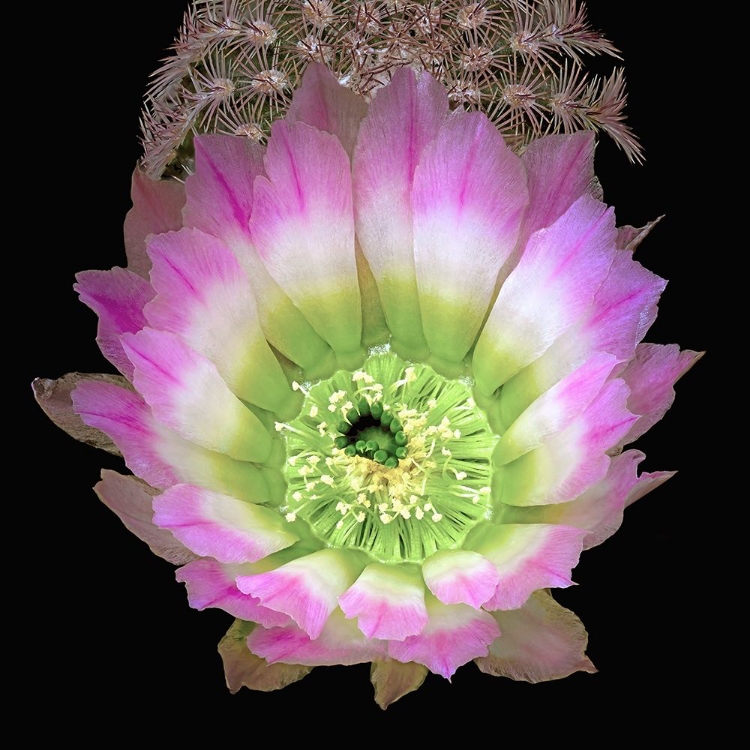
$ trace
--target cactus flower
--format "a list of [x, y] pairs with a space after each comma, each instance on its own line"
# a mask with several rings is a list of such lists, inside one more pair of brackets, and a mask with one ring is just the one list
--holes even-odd
[[535, 682], [595, 669], [585, 654], [586, 632], [578, 617], [554, 601], [551, 589], [569, 587], [580, 554], [616, 532], [627, 506], [669, 477], [668, 472], [637, 473], [644, 454], [628, 446], [664, 415], [674, 396], [673, 385], [699, 355], [670, 346], [642, 343], [665, 283], [631, 257], [641, 234], [616, 226], [614, 212], [601, 201], [593, 176], [594, 135], [589, 131], [537, 138], [518, 156], [483, 112], [449, 111], [448, 92], [431, 74], [401, 67], [368, 104], [315, 64], [309, 66], [284, 118], [275, 120], [266, 146], [229, 134], [196, 136], [194, 170], [183, 184], [133, 174], [133, 207], [124, 224], [129, 267], [79, 273], [77, 291], [99, 317], [98, 344], [121, 376], [75, 376], [34, 384], [51, 418], [76, 435], [122, 455], [131, 475], [106, 470], [95, 492], [157, 554], [175, 564], [192, 608], [220, 608], [236, 619], [220, 647], [230, 690], [280, 688], [319, 666], [371, 662], [376, 698], [383, 707], [420, 685], [429, 671], [448, 679], [470, 660], [486, 673]]

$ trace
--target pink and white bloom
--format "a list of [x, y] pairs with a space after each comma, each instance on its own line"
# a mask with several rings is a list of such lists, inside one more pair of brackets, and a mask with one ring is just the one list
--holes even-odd
[[318, 666], [371, 662], [377, 701], [384, 706], [419, 686], [428, 670], [448, 679], [470, 660], [485, 672], [533, 682], [595, 669], [585, 655], [586, 633], [577, 616], [555, 603], [549, 589], [569, 587], [581, 552], [603, 541], [618, 528], [626, 507], [670, 476], [636, 473], [643, 454], [627, 446], [662, 417], [674, 398], [673, 384], [700, 355], [643, 342], [665, 282], [638, 264], [618, 233], [613, 212], [592, 191], [594, 139], [591, 133], [549, 136], [533, 142], [521, 157], [510, 150], [485, 114], [449, 110], [446, 90], [428, 74], [400, 68], [368, 105], [315, 66], [309, 67], [286, 119], [274, 123], [267, 147], [236, 137], [212, 135], [195, 139], [195, 171], [183, 185], [134, 176], [132, 209], [125, 224], [129, 267], [80, 273], [77, 292], [99, 316], [98, 343], [120, 375], [61, 379], [49, 415], [71, 433], [121, 454], [133, 477], [106, 471], [96, 493], [155, 553], [176, 564], [192, 608], [219, 607], [238, 619], [220, 646], [230, 689], [283, 687]]

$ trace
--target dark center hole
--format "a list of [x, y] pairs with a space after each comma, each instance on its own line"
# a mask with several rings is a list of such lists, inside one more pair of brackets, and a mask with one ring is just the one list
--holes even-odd
[[391, 468], [398, 466], [398, 462], [407, 455], [406, 447], [407, 439], [400, 422], [391, 412], [378, 409], [376, 414], [368, 413], [350, 412], [347, 416], [351, 424], [343, 421], [337, 426], [341, 436], [335, 439], [335, 445], [351, 456], [359, 455]]

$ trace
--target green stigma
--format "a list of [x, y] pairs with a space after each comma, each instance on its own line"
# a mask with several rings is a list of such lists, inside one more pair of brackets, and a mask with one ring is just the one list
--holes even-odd
[[284, 473], [288, 488], [282, 511], [289, 522], [306, 521], [316, 536], [328, 546], [359, 549], [384, 562], [420, 562], [438, 550], [456, 548], [479, 521], [490, 517], [491, 457], [498, 440], [473, 398], [469, 381], [445, 379], [426, 364], [409, 364], [384, 347], [373, 350], [360, 371], [339, 371], [323, 382], [295, 384], [306, 395], [300, 415], [290, 423], [277, 425], [286, 440], [287, 456]]

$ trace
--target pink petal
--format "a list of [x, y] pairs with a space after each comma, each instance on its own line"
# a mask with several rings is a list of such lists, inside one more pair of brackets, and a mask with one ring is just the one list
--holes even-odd
[[414, 264], [411, 195], [414, 173], [424, 148], [436, 134], [448, 111], [447, 93], [427, 72], [417, 75], [407, 67], [396, 69], [390, 85], [379, 90], [370, 105], [367, 116], [362, 122], [354, 155], [352, 176], [357, 237], [377, 284], [385, 316], [396, 343], [401, 343], [414, 353], [426, 353], [426, 345], [422, 333]]
[[260, 324], [269, 342], [292, 361], [307, 369], [328, 362], [333, 353], [268, 272], [251, 241], [249, 224], [253, 206], [253, 185], [255, 178], [263, 173], [263, 149], [249, 139], [218, 135], [203, 135], [195, 138], [196, 170], [186, 181], [187, 201], [184, 212], [185, 226], [197, 228], [222, 240], [230, 248], [245, 271], [252, 285]]
[[248, 570], [247, 566], [223, 564], [209, 558], [201, 558], [186, 565], [176, 571], [176, 579], [186, 584], [189, 605], [195, 609], [219, 608], [238, 618], [258, 623], [268, 627], [283, 626], [290, 622], [288, 616], [262, 606], [257, 598], [242, 593], [237, 587], [235, 580], [237, 576]]
[[97, 495], [104, 504], [117, 515], [129, 531], [147, 544], [153, 553], [179, 566], [195, 559], [196, 555], [188, 549], [167, 530], [159, 528], [154, 522], [152, 503], [155, 491], [150, 487], [133, 476], [126, 476], [105, 469], [102, 473], [102, 479], [94, 488]]
[[253, 501], [268, 497], [269, 489], [262, 472], [253, 464], [237, 461], [223, 454], [213, 452], [184, 440], [154, 419], [148, 406], [138, 394], [110, 383], [83, 380], [71, 394], [75, 411], [86, 425], [100, 430], [110, 437], [124, 457], [127, 467], [154, 487], [165, 488], [182, 481]]
[[269, 346], [259, 325], [254, 296], [249, 280], [233, 254], [222, 242], [198, 230], [184, 229], [178, 232], [150, 238], [149, 253], [153, 263], [150, 280], [158, 296], [146, 306], [145, 315], [153, 327], [176, 333], [194, 350], [214, 363], [223, 379], [236, 396], [269, 410], [277, 412], [282, 419], [290, 418], [298, 413], [300, 402], [291, 389], [278, 361]]
[[569, 328], [585, 313], [613, 261], [615, 232], [613, 213], [602, 204], [587, 196], [582, 196], [550, 227], [539, 231], [532, 236], [520, 261], [504, 283], [475, 349], [473, 364], [478, 388], [489, 396], [518, 371], [539, 357]]
[[272, 438], [260, 421], [229, 389], [211, 362], [191, 349], [183, 340], [170, 333], [147, 328], [134, 335], [123, 336], [123, 347], [134, 365], [134, 385], [148, 403], [157, 419], [187, 440], [240, 460], [262, 463], [268, 459], [272, 448]]
[[640, 482], [637, 473], [637, 466], [645, 457], [642, 452], [630, 450], [612, 458], [606, 477], [579, 497], [571, 502], [556, 506], [555, 522], [586, 530], [590, 533], [585, 537], [583, 549], [588, 549], [599, 544], [616, 532], [621, 524], [626, 501], [632, 491]]
[[508, 428], [502, 436], [493, 457], [497, 464], [506, 463], [539, 446], [552, 435], [566, 428], [583, 413], [601, 390], [617, 362], [614, 356], [599, 352], [536, 399]]
[[133, 173], [131, 187], [132, 207], [126, 216], [124, 224], [124, 238], [129, 270], [147, 279], [150, 266], [150, 261], [146, 253], [146, 238], [151, 234], [156, 234], [179, 229], [182, 225], [181, 211], [185, 202], [185, 186], [177, 180], [153, 180], [137, 167]]
[[627, 253], [617, 251], [607, 276], [595, 295], [591, 305], [579, 322], [565, 333], [537, 360], [505, 384], [501, 396], [503, 416], [508, 425], [539, 394], [546, 391], [598, 351], [610, 353], [622, 362], [632, 358], [637, 343], [641, 340], [656, 317], [658, 300], [667, 282], [645, 269]]
[[469, 550], [442, 550], [427, 558], [421, 567], [425, 582], [436, 598], [445, 604], [467, 604], [477, 609], [493, 596], [499, 582], [499, 575], [494, 565], [480, 554]]
[[471, 543], [471, 547], [493, 563], [499, 575], [499, 581], [494, 596], [484, 604], [485, 609], [516, 609], [522, 606], [537, 589], [559, 587], [564, 588], [573, 585], [570, 575], [578, 561], [586, 531], [556, 524], [504, 524], [499, 526], [489, 526]]
[[311, 63], [306, 68], [299, 86], [295, 91], [285, 119], [290, 123], [302, 122], [334, 135], [339, 139], [347, 154], [351, 157], [357, 138], [360, 122], [367, 112], [367, 105], [363, 98], [340, 84], [326, 67], [318, 63]]
[[606, 477], [573, 501], [559, 506], [560, 514], [555, 519], [557, 523], [561, 523], [581, 529], [585, 529], [590, 532], [583, 542], [583, 548], [588, 549], [602, 543], [620, 528], [626, 498], [638, 481], [638, 464], [646, 457], [639, 451], [626, 451], [612, 459]]
[[408, 636], [415, 635], [421, 632], [427, 622], [427, 613], [424, 601], [424, 586], [420, 578], [411, 570], [397, 566], [375, 563], [367, 566], [354, 584], [343, 594], [339, 597], [339, 606], [348, 619], [357, 618], [360, 630], [369, 638], [401, 640]]
[[569, 135], [553, 135], [533, 140], [523, 154], [522, 158], [528, 177], [529, 205], [524, 220], [523, 234], [526, 239], [538, 229], [552, 225], [581, 196], [589, 192], [594, 176], [593, 160], [595, 143], [594, 134], [590, 131], [582, 131]]
[[656, 318], [658, 300], [666, 285], [664, 280], [650, 272], [625, 253], [617, 252], [607, 277], [594, 298], [593, 304], [584, 319], [580, 334], [591, 342], [591, 346], [605, 350], [624, 360], [632, 357], [636, 344], [641, 340]]
[[233, 254], [221, 241], [199, 230], [185, 228], [177, 232], [173, 232], [149, 238], [149, 252], [153, 265], [149, 279], [157, 295], [146, 311], [150, 324], [156, 327], [189, 336], [193, 326], [200, 324], [199, 314], [212, 316], [211, 327], [195, 339], [208, 338], [208, 330], [221, 334], [221, 316], [212, 314], [211, 306], [228, 307], [217, 292], [224, 288], [234, 304], [223, 310], [224, 314], [236, 309], [238, 320], [247, 315], [255, 317], [252, 292], [248, 303], [241, 304], [234, 299], [248, 293], [250, 286], [246, 276]]
[[254, 211], [250, 224], [252, 239], [270, 274], [318, 332], [338, 353], [347, 354], [359, 351], [361, 334], [361, 306], [355, 257], [350, 168], [349, 160], [337, 138], [301, 123], [291, 125], [278, 120], [273, 126], [265, 158], [267, 176], [255, 180]]
[[526, 177], [521, 160], [506, 145], [495, 127], [483, 113], [457, 111], [445, 120], [435, 138], [424, 148], [414, 175], [412, 194], [415, 266], [424, 333], [431, 350], [438, 358], [455, 362], [462, 360], [475, 340], [492, 300], [499, 271], [515, 247], [527, 200]]
[[289, 615], [312, 639], [317, 639], [330, 615], [337, 607], [338, 597], [346, 591], [356, 579], [362, 568], [356, 557], [342, 550], [324, 549], [294, 560], [270, 572], [238, 577], [237, 584], [240, 590], [258, 598], [264, 606]]
[[623, 444], [630, 443], [643, 434], [661, 419], [674, 401], [675, 394], [673, 385], [683, 375], [702, 357], [702, 353], [687, 350], [681, 351], [677, 345], [640, 344], [636, 349], [635, 357], [620, 375], [632, 390], [628, 399], [628, 408], [639, 417], [623, 440]]
[[637, 474], [637, 466], [646, 457], [640, 451], [630, 450], [611, 458], [607, 476], [574, 500], [554, 505], [504, 508], [502, 518], [505, 523], [547, 523], [562, 524], [588, 531], [583, 543], [584, 550], [598, 545], [615, 533], [622, 523], [624, 508], [673, 476], [675, 472], [662, 472]]
[[557, 604], [547, 592], [539, 591], [534, 593], [522, 608], [511, 611], [500, 611], [492, 613], [501, 629], [501, 636], [491, 644], [488, 656], [475, 660], [480, 670], [488, 674], [535, 683], [562, 678], [578, 671], [593, 673], [597, 671], [585, 654], [588, 639], [584, 626], [575, 614]]
[[195, 171], [185, 182], [186, 200], [184, 211], [184, 226], [199, 229], [218, 238], [240, 245], [249, 241], [248, 225], [252, 211], [254, 178], [263, 173], [263, 147], [248, 138], [205, 134], [194, 138], [195, 156]]
[[606, 452], [618, 445], [636, 419], [625, 407], [629, 391], [621, 379], [607, 382], [594, 400], [578, 418], [567, 427], [550, 438], [541, 446], [496, 470], [494, 482], [501, 488], [499, 496], [502, 502], [512, 505], [541, 505], [566, 502], [575, 498], [606, 476], [610, 460]]
[[257, 628], [248, 636], [248, 646], [252, 652], [265, 659], [269, 663], [285, 663], [312, 666], [337, 665], [349, 665], [387, 658], [387, 643], [381, 640], [367, 639], [352, 620], [346, 620], [340, 610], [334, 610], [317, 638], [313, 639], [303, 630], [293, 625], [273, 629]]
[[76, 274], [77, 283], [74, 287], [83, 302], [97, 313], [99, 320], [97, 341], [104, 356], [122, 372], [128, 379], [132, 380], [133, 370], [132, 364], [125, 354], [119, 337], [125, 333], [135, 333], [148, 324], [142, 310], [155, 294], [149, 283], [131, 271], [119, 268], [114, 268], [109, 271], [87, 271]]
[[421, 634], [409, 637], [402, 641], [393, 641], [389, 643], [389, 655], [402, 662], [417, 662], [449, 680], [458, 668], [474, 658], [487, 655], [489, 644], [500, 635], [500, 631], [493, 617], [488, 613], [463, 604], [445, 605], [431, 598], [428, 602], [429, 621]]
[[278, 512], [265, 507], [239, 500], [230, 496], [186, 484], [180, 484], [172, 487], [154, 500], [154, 523], [158, 526], [169, 530], [192, 551], [201, 556], [210, 556], [223, 563], [235, 563], [254, 562], [293, 544], [299, 538], [289, 531], [289, 526]]
[[219, 643], [218, 650], [223, 662], [227, 686], [232, 694], [238, 692], [242, 687], [265, 692], [280, 689], [303, 678], [311, 671], [310, 667], [298, 665], [276, 664], [270, 665], [250, 651], [247, 645], [247, 637], [254, 627], [253, 623], [246, 622], [237, 619]]
[[166, 487], [178, 481], [174, 469], [161, 460], [157, 449], [158, 437], [149, 408], [137, 393], [107, 382], [81, 381], [71, 395], [74, 410], [86, 425], [100, 430], [110, 437], [123, 455], [127, 465], [133, 472], [155, 487]]

